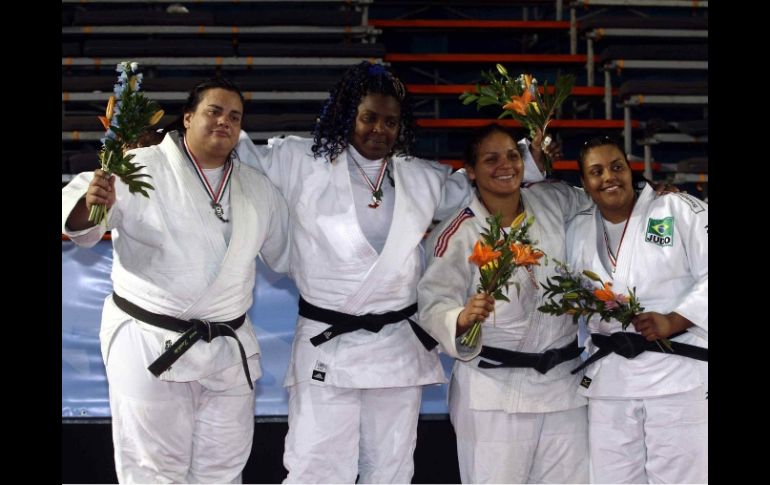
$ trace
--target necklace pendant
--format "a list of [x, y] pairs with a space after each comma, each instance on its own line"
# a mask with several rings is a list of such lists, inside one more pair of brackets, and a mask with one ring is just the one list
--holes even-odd
[[382, 189], [378, 189], [372, 193], [372, 203], [369, 204], [368, 207], [373, 208], [377, 208], [381, 204], [383, 193]]
[[221, 205], [221, 204], [212, 201], [211, 204], [212, 207], [216, 216], [217, 217], [224, 222], [229, 222], [229, 220], [224, 218], [224, 211]]

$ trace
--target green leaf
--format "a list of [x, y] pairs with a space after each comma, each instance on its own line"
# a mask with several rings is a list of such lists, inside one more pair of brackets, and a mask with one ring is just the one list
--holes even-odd
[[487, 97], [483, 97], [478, 100], [478, 106], [481, 107], [486, 106], [495, 105], [499, 104], [497, 100], [497, 99]]

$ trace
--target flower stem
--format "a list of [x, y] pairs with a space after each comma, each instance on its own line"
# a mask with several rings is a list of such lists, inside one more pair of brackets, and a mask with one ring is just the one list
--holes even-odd
[[467, 347], [472, 348], [476, 346], [480, 332], [481, 322], [476, 321], [461, 339], [460, 344]]

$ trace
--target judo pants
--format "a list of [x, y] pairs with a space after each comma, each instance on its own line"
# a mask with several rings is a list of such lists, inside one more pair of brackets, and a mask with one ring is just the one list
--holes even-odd
[[587, 483], [589, 475], [588, 466], [588, 435], [587, 412], [585, 406], [563, 411], [536, 413], [511, 413], [495, 410], [470, 410], [470, 398], [467, 387], [460, 386], [454, 376], [450, 389], [450, 415], [457, 437], [457, 449], [461, 483]]
[[119, 483], [241, 483], [241, 474], [250, 454], [253, 439], [255, 395], [246, 383], [223, 391], [214, 391], [207, 389], [197, 382], [172, 382], [160, 380], [147, 370], [152, 354], [143, 340], [139, 326], [130, 323], [124, 325], [117, 331], [110, 348], [107, 369], [116, 470]]
[[283, 483], [355, 483], [358, 475], [358, 483], [410, 483], [414, 470], [413, 454], [415, 449], [422, 386], [373, 389], [354, 389], [314, 385], [307, 381], [289, 387], [289, 429], [285, 442], [284, 465], [289, 474]]
[[653, 398], [631, 399], [589, 399], [589, 440], [592, 483], [708, 483], [708, 404], [703, 387], [686, 392]]

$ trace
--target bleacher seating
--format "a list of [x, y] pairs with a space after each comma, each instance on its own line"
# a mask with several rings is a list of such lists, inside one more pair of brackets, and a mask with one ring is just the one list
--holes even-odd
[[[469, 1], [333, 0], [278, 1], [274, 0], [203, 0], [181, 6], [170, 0], [146, 2], [63, 0], [62, 5], [62, 174], [93, 165], [103, 131], [97, 119], [114, 84], [114, 64], [129, 58], [143, 64], [145, 94], [161, 103], [168, 114], [160, 124], [175, 119], [189, 89], [200, 79], [221, 71], [242, 87], [248, 105], [243, 127], [256, 142], [278, 134], [309, 135], [317, 112], [331, 87], [345, 68], [364, 59], [390, 63], [416, 99], [418, 126], [418, 155], [456, 165], [470, 128], [495, 120], [499, 109], [462, 106], [456, 98], [481, 80], [479, 73], [501, 62], [513, 73], [528, 72], [551, 84], [558, 74], [575, 73], [578, 83], [549, 129], [561, 142], [568, 157], [574, 158], [580, 143], [594, 133], [623, 133], [636, 169], [644, 169], [651, 178], [672, 176], [667, 170], [703, 165], [677, 163], [667, 158], [668, 146], [695, 147], [689, 158], [702, 158], [708, 132], [696, 135], [675, 131], [676, 124], [697, 121], [707, 116], [708, 23], [706, 2], [671, 0], [598, 0], [569, 2], [570, 20], [562, 20], [562, 0]], [[657, 118], [666, 119], [666, 130], [653, 132], [646, 125]], [[574, 160], [556, 163], [556, 171], [574, 171]], [[595, 72], [604, 71], [604, 86], [594, 86]], [[669, 116], [678, 109], [689, 118]], [[645, 158], [633, 155], [641, 146]], [[624, 116], [614, 116], [619, 108]]]

